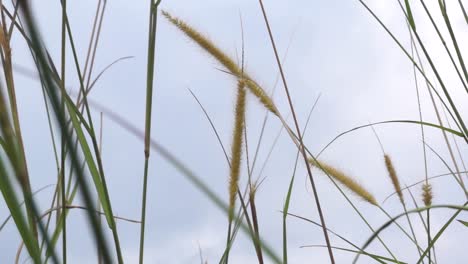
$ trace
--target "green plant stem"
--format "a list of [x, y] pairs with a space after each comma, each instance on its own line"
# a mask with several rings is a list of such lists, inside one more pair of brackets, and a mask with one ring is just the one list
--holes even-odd
[[142, 199], [141, 222], [139, 257], [139, 263], [143, 264], [144, 260], [144, 243], [145, 235], [146, 213], [147, 187], [150, 151], [151, 129], [151, 119], [152, 109], [153, 91], [154, 75], [155, 53], [156, 38], [157, 16], [158, 7], [161, 1], [159, 0], [155, 3], [151, 0], [150, 1], [149, 32], [148, 41], [147, 76], [146, 104], [145, 125], [144, 155], [145, 160]]
[[[67, 229], [66, 212], [67, 208], [66, 197], [65, 184], [66, 186], [65, 177], [65, 163], [66, 159], [65, 148], [65, 143], [64, 134], [62, 134], [61, 139], [61, 160], [60, 179], [60, 183], [61, 195], [61, 204], [63, 208], [63, 213], [62, 230], [62, 263], [65, 264], [67, 263]], [[64, 95], [66, 92], [65, 88], [66, 60], [66, 12], [67, 0], [62, 0], [62, 21], [61, 44], [61, 103], [62, 111], [66, 112], [65, 111], [65, 99]], [[58, 211], [56, 215], [60, 215], [60, 211]]]

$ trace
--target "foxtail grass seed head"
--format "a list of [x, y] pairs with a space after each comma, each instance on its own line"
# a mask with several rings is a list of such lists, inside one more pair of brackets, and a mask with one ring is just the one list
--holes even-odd
[[386, 167], [394, 188], [399, 197], [400, 200], [403, 204], [404, 200], [403, 195], [399, 181], [399, 180], [394, 167], [391, 159], [389, 155], [385, 154], [384, 157]]
[[329, 175], [360, 197], [373, 205], [377, 206], [378, 204], [374, 196], [355, 180], [348, 176], [346, 174], [339, 170], [321, 161], [319, 162], [311, 158], [309, 160], [310, 164], [316, 167], [325, 173]]
[[239, 79], [244, 79], [245, 84], [248, 88], [260, 101], [269, 111], [278, 116], [279, 113], [272, 100], [267, 94], [263, 88], [261, 87], [246, 74], [235, 62], [235, 61], [218, 47], [210, 40], [202, 34], [185, 22], [171, 15], [167, 11], [162, 11], [163, 16], [167, 18], [170, 22], [180, 30], [188, 37], [196, 43], [203, 49], [210, 54], [229, 71]]
[[424, 183], [422, 186], [422, 191], [423, 191], [422, 195], [423, 201], [426, 207], [432, 205], [432, 197], [433, 199], [432, 187], [430, 183]]
[[201, 33], [196, 30], [188, 24], [180, 19], [172, 16], [167, 11], [162, 11], [163, 16], [167, 18], [171, 23], [179, 29], [187, 36], [195, 42], [202, 48], [207, 52], [217, 59], [220, 63], [236, 76], [240, 76], [242, 72], [241, 70], [233, 60], [222, 51], [210, 40]]
[[229, 181], [229, 219], [233, 219], [235, 206], [235, 202], [237, 193], [240, 175], [240, 169], [242, 153], [243, 136], [243, 132], [245, 124], [245, 110], [246, 96], [245, 85], [243, 81], [239, 79], [237, 89], [237, 100], [235, 108], [235, 117], [233, 134], [231, 154], [231, 167]]

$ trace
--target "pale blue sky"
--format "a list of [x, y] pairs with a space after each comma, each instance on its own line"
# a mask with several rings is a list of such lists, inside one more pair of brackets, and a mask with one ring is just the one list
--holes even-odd
[[[316, 153], [340, 132], [371, 122], [397, 119], [419, 119], [411, 64], [388, 36], [356, 0], [297, 1], [264, 1], [281, 56], [289, 49], [284, 66], [300, 125], [304, 125], [309, 109], [320, 93], [321, 97], [304, 139], [306, 145]], [[187, 89], [192, 89], [210, 114], [225, 146], [229, 151], [235, 98], [235, 80], [218, 69], [220, 65], [160, 16], [158, 21], [153, 126], [152, 137], [169, 149], [203, 179], [219, 195], [227, 201], [228, 167], [219, 145], [203, 113]], [[221, 255], [225, 242], [227, 219], [210, 201], [153, 151], [150, 166], [147, 230], [145, 257], [146, 263], [195, 263], [199, 261], [198, 244], [209, 263], [215, 263]], [[147, 1], [108, 1], [94, 73], [119, 57], [130, 56], [135, 58], [117, 64], [104, 75], [92, 93], [92, 98], [121, 115], [143, 131], [144, 121], [148, 8]], [[163, 1], [161, 7], [186, 21], [207, 35], [234, 57], [241, 52], [240, 14], [243, 22], [246, 71], [270, 92], [273, 87], [278, 71], [257, 1]], [[105, 118], [104, 123], [103, 160], [114, 210], [117, 215], [134, 219], [139, 219], [144, 157], [142, 142]], [[55, 164], [39, 82], [17, 75], [18, 99], [33, 190], [55, 182]], [[341, 138], [323, 154], [323, 159], [351, 174], [370, 190], [380, 203], [392, 190], [378, 143], [370, 129], [364, 129]], [[296, 149], [285, 133], [280, 139], [262, 176], [268, 176], [257, 193], [261, 235], [280, 255], [282, 244], [282, 207], [294, 165]], [[419, 126], [396, 124], [376, 127], [386, 150], [392, 157], [402, 182], [409, 184], [423, 179], [424, 171]], [[342, 196], [323, 174], [313, 171], [328, 227], [360, 246], [372, 234]], [[298, 248], [303, 245], [324, 244], [322, 230], [289, 217], [289, 255], [291, 263], [328, 263], [326, 249]], [[69, 218], [69, 263], [96, 263], [96, 254], [83, 212], [72, 211]], [[58, 64], [60, 56], [60, 7], [57, 1], [36, 1], [34, 6], [37, 19], [48, 49]], [[82, 65], [84, 61], [97, 1], [69, 1], [69, 16]], [[436, 244], [439, 263], [460, 263], [468, 257], [465, 246], [468, 242], [467, 229], [455, 222]], [[314, 220], [318, 217], [304, 166], [299, 164], [290, 211]], [[396, 2], [371, 4], [407, 47], [409, 43], [406, 27]], [[392, 227], [383, 233], [383, 238], [396, 255], [410, 264], [418, 258], [415, 248], [396, 228]], [[119, 222], [118, 226], [125, 260], [129, 263], [136, 263], [138, 258], [139, 225]], [[435, 204], [460, 203], [465, 199], [453, 180], [447, 177], [434, 181]], [[247, 121], [251, 154], [257, 141], [264, 114], [256, 99], [249, 95]], [[10, 223], [0, 234], [0, 257], [5, 264], [13, 261], [19, 241], [14, 225]], [[231, 255], [231, 263], [256, 263], [255, 251], [250, 241], [242, 234], [237, 239]], [[270, 117], [255, 174], [257, 175], [281, 124]], [[349, 195], [375, 229], [387, 219], [380, 211]], [[13, 53], [16, 64], [32, 68], [30, 54], [21, 40], [15, 39]], [[448, 159], [440, 131], [426, 128], [428, 142]], [[282, 114], [287, 117], [289, 111], [283, 87], [279, 85], [274, 98]], [[448, 169], [430, 152], [428, 158], [430, 175], [445, 173]], [[425, 87], [422, 93], [424, 115], [429, 122], [436, 122]], [[467, 116], [466, 96], [454, 80], [453, 88], [462, 111]], [[431, 220], [435, 228], [441, 227], [449, 215], [450, 211], [435, 211]], [[457, 12], [452, 23], [460, 29], [460, 41], [467, 41], [466, 25]], [[446, 62], [436, 39], [427, 38], [442, 66]], [[383, 205], [392, 215], [402, 211], [397, 199], [393, 199]], [[52, 187], [38, 195], [44, 211], [52, 196]], [[335, 251], [337, 263], [351, 263], [352, 254]], [[71, 62], [68, 69], [70, 87], [78, 87]], [[420, 31], [429, 28], [420, 12], [415, 12], [416, 19], [421, 18]], [[418, 218], [414, 217], [419, 237], [423, 240], [424, 234]], [[382, 247], [376, 242], [370, 247], [371, 251], [384, 254]], [[0, 202], [0, 218], [8, 215], [5, 204]], [[343, 246], [342, 241], [332, 236], [333, 245]], [[467, 148], [460, 140], [461, 152], [466, 154]], [[360, 263], [373, 263], [362, 256]], [[94, 116], [97, 123], [100, 114], [96, 111]], [[413, 189], [419, 198], [420, 189]], [[406, 221], [399, 222], [407, 228]]]

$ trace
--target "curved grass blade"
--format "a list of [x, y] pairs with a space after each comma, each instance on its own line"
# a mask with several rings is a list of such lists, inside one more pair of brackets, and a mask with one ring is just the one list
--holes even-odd
[[[384, 230], [397, 220], [402, 217], [411, 214], [421, 212], [428, 210], [439, 209], [452, 209], [462, 211], [468, 211], [467, 202], [463, 206], [453, 205], [434, 205], [426, 207], [418, 208], [400, 214], [394, 217], [389, 220], [374, 232], [371, 237], [367, 240], [361, 248], [363, 250], [365, 250], [378, 235]], [[432, 245], [442, 233], [440, 232], [436, 235], [431, 242]], [[427, 253], [429, 249], [429, 247], [422, 255], [418, 263], [424, 258]], [[352, 262], [356, 264], [358, 259], [361, 253], [359, 253]], [[448, 223], [444, 226], [444, 227], [448, 227]]]
[[41, 263], [41, 259], [38, 245], [36, 240], [24, 217], [13, 186], [11, 183], [6, 170], [3, 163], [3, 160], [0, 159], [0, 190], [2, 193], [5, 202], [9, 210], [26, 248], [34, 263], [39, 264]]
[[396, 123], [406, 123], [423, 125], [431, 127], [439, 128], [440, 129], [448, 132], [460, 137], [464, 138], [464, 136], [461, 132], [435, 124], [427, 122], [423, 122], [411, 120], [392, 120], [388, 121], [383, 121], [364, 125], [353, 128], [341, 133], [338, 135], [327, 144], [316, 156], [317, 159], [332, 143], [333, 143], [338, 139], [343, 136], [351, 132], [364, 128], [371, 126], [383, 124]]
[[466, 221], [460, 220], [456, 220], [459, 222], [467, 227], [468, 227], [468, 222]]
[[[386, 264], [388, 262], [383, 262], [385, 261], [401, 264], [408, 264], [408, 263], [400, 261], [396, 261], [393, 259], [381, 256], [378, 255], [365, 252], [361, 252], [361, 254], [371, 257], [371, 258], [380, 263]], [[346, 248], [340, 247], [332, 246], [333, 249], [337, 249], [337, 250], [349, 252], [354, 253], [358, 253], [361, 251]], [[306, 245], [304, 246], [299, 247], [301, 248], [325, 248], [328, 246], [324, 245]]]
[[[12, 217], [11, 213], [3, 222], [0, 226], [0, 233], [2, 230], [6, 225]], [[35, 195], [44, 190], [50, 187], [56, 185], [54, 184], [51, 184], [44, 186], [31, 194]], [[23, 200], [20, 204], [19, 202], [19, 206], [21, 206], [25, 203], [24, 202]]]
[[110, 228], [113, 228], [113, 221], [111, 220], [112, 216], [109, 209], [109, 205], [106, 200], [103, 186], [100, 175], [92, 154], [89, 146], [86, 139], [77, 116], [80, 113], [75, 111], [76, 109], [69, 105], [73, 104], [68, 100], [66, 100], [66, 105], [68, 109], [69, 115], [76, 133], [79, 142], [83, 152], [85, 160], [87, 164], [93, 180], [99, 198], [104, 212], [106, 216], [107, 222]]

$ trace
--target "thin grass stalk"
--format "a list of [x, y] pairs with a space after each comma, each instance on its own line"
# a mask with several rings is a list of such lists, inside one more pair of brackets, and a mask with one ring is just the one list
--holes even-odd
[[[57, 181], [50, 206], [48, 207], [51, 208], [55, 208], [53, 207], [61, 208], [60, 201], [60, 193], [59, 193], [61, 186], [61, 181], [60, 172], [58, 172], [57, 175]], [[57, 225], [56, 229], [60, 227], [61, 221], [61, 214], [57, 212], [61, 210], [60, 209], [55, 211], [58, 219], [56, 219], [56, 225]], [[46, 221], [45, 230], [49, 230], [50, 223], [52, 218], [52, 214], [49, 214]], [[40, 252], [42, 252], [45, 244], [45, 238], [43, 238], [40, 245]], [[51, 252], [51, 248], [46, 249], [46, 261]], [[54, 245], [53, 241], [51, 245]]]
[[245, 229], [248, 234], [252, 240], [254, 245], [259, 244], [261, 248], [263, 248], [262, 244], [257, 240], [258, 238], [255, 233], [253, 226], [252, 221], [249, 216], [249, 213], [247, 207], [250, 206], [250, 197], [245, 203], [244, 197], [247, 197], [248, 193], [247, 192], [248, 188], [246, 188], [243, 195], [238, 188], [237, 196], [238, 194], [240, 202], [241, 203], [241, 207], [238, 212], [234, 222], [234, 226], [230, 232], [230, 239], [227, 243], [226, 249], [225, 249], [223, 254], [220, 259], [219, 263], [226, 263], [226, 258], [227, 258], [237, 236], [238, 231], [242, 228], [242, 223], [241, 219], [244, 217], [246, 220], [247, 224]]
[[[294, 183], [298, 163], [300, 154], [299, 149], [296, 154], [296, 156], [292, 176], [289, 184], [288, 189], [286, 196], [285, 201], [283, 208], [283, 224], [282, 222], [283, 228], [283, 263], [286, 264], [288, 263], [287, 242], [287, 218], [289, 210], [290, 201], [292, 194], [292, 190]], [[315, 101], [310, 111], [309, 112], [306, 123], [302, 132], [303, 135], [305, 136], [306, 131], [308, 127], [311, 116], [321, 96], [320, 93], [319, 95]]]
[[298, 122], [292, 102], [287, 83], [285, 77], [284, 72], [282, 68], [281, 63], [273, 36], [262, 0], [259, 1], [265, 23], [269, 34], [270, 40], [274, 53], [280, 73], [283, 84], [287, 97], [291, 112], [293, 117], [296, 130], [300, 145], [300, 149], [305, 162], [310, 182], [313, 190], [317, 208], [320, 218], [330, 259], [331, 263], [335, 263], [335, 262], [331, 246], [326, 227], [326, 223], [323, 215], [317, 191], [308, 160], [306, 153], [304, 149], [304, 144], [302, 138], [301, 133]]
[[[418, 107], [419, 119], [422, 123], [423, 118], [420, 99], [418, 82], [416, 74], [416, 69], [413, 65], [413, 76], [415, 83], [416, 92]], [[425, 144], [422, 144], [423, 153], [425, 178], [426, 184], [428, 183], [428, 176], [427, 157], [426, 148]], [[411, 29], [409, 23], [407, 25], [411, 43], [410, 48], [411, 46], [411, 57], [414, 58], [414, 53], [416, 48], [416, 53], [419, 57], [416, 46], [414, 42], [413, 34], [411, 33]], [[427, 239], [429, 245], [431, 239], [430, 228], [430, 209], [426, 212], [427, 228], [426, 226]], [[424, 128], [421, 124], [421, 138], [424, 143], [425, 137]], [[427, 86], [428, 90], [432, 99], [433, 97], [431, 91], [428, 85]], [[429, 264], [431, 261], [431, 255], [429, 251], [428, 258]], [[460, 74], [456, 65], [454, 65], [456, 70], [460, 77]], [[403, 204], [405, 212], [407, 212], [406, 204]], [[411, 230], [415, 239], [414, 232], [411, 224]], [[423, 219], [421, 213], [418, 213], [422, 221]], [[422, 69], [423, 67], [420, 59], [419, 59]], [[435, 24], [434, 25], [438, 32], [438, 30]], [[450, 51], [448, 53], [451, 58]], [[409, 216], [407, 216], [408, 222], [409, 220]], [[439, 34], [440, 38], [442, 36]], [[423, 220], [423, 224], [425, 223]], [[441, 109], [445, 110], [444, 108]], [[447, 120], [448, 123], [448, 117]], [[432, 16], [431, 19], [432, 21]], [[410, 193], [412, 196], [411, 192]]]
[[287, 224], [286, 220], [289, 213], [289, 209], [290, 201], [292, 193], [292, 189], [294, 184], [295, 176], [296, 171], [300, 153], [298, 149], [296, 156], [294, 168], [292, 176], [289, 185], [285, 201], [283, 208], [283, 259], [283, 263], [286, 264], [288, 263], [287, 234]]
[[[67, 229], [66, 212], [67, 208], [66, 199], [65, 184], [66, 186], [65, 177], [65, 164], [66, 160], [65, 147], [65, 143], [64, 134], [62, 134], [61, 141], [61, 168], [59, 177], [60, 177], [61, 200], [61, 204], [63, 207], [63, 211], [64, 215], [62, 225], [62, 263], [67, 264]], [[66, 18], [67, 2], [66, 0], [62, 0], [62, 21], [61, 44], [61, 96], [61, 104], [62, 110], [65, 114], [65, 96], [64, 96], [66, 92], [65, 87], [66, 79]], [[60, 215], [60, 211], [58, 211], [56, 215]]]
[[[49, 94], [52, 105], [60, 127], [61, 133], [68, 135], [69, 133], [66, 126], [66, 122], [64, 113], [60, 111], [60, 101], [56, 91], [58, 89], [54, 81], [53, 81], [44, 50], [39, 39], [39, 35], [32, 17], [30, 7], [27, 2], [19, 1], [20, 9], [22, 12], [25, 19], [31, 40], [31, 50], [37, 61], [37, 67], [46, 88]], [[84, 201], [88, 205], [92, 205], [91, 195], [85, 179], [83, 171], [78, 168], [78, 156], [76, 151], [73, 147], [73, 142], [71, 137], [65, 136], [67, 145], [70, 149], [70, 155], [72, 168], [77, 174], [77, 178], [80, 183], [79, 185], [81, 189]], [[106, 262], [111, 262], [111, 258], [102, 231], [97, 224], [95, 214], [91, 212], [87, 214], [95, 237], [98, 245], [103, 248], [104, 255]]]
[[258, 217], [255, 202], [256, 187], [252, 188], [254, 189], [251, 189], [249, 198], [250, 200], [250, 204], [252, 219], [254, 230], [254, 234], [256, 238], [255, 243], [255, 248], [259, 264], [264, 264], [262, 251], [260, 243], [260, 237], [258, 221]]
[[456, 36], [453, 31], [452, 25], [451, 24], [450, 19], [447, 13], [446, 5], [445, 1], [438, 0], [439, 5], [441, 13], [444, 19], [447, 29], [449, 33], [455, 50], [459, 61], [459, 63], [463, 71], [465, 79], [465, 82], [468, 82], [468, 74], [464, 60], [462, 54], [460, 50]]
[[[465, 164], [464, 159], [462, 155], [458, 144], [457, 141], [453, 135], [452, 136], [452, 141], [455, 146], [455, 147], [457, 151], [458, 157], [462, 165], [463, 169], [464, 170], [459, 173], [464, 173], [467, 179], [468, 179], [468, 173], [467, 168]], [[444, 116], [447, 123], [447, 125], [450, 129], [451, 125], [448, 118], [446, 113], [444, 109], [443, 110]]]
[[86, 74], [88, 73], [88, 68], [91, 55], [95, 43], [94, 38], [95, 40], [96, 29], [101, 8], [102, 2], [102, 0], [97, 1], [97, 5], [94, 17], [92, 30], [91, 31], [90, 42], [89, 40], [88, 47], [85, 62], [83, 72], [84, 73], [83, 78], [85, 79], [90, 77]]
[[[252, 174], [255, 167], [258, 156], [259, 151], [262, 143], [265, 130], [268, 119], [270, 112], [268, 109], [266, 109], [260, 132], [259, 139], [257, 143], [253, 161], [252, 164], [250, 172]], [[279, 71], [277, 72], [272, 90], [269, 95], [270, 98], [274, 98], [274, 95], [276, 91], [277, 85], [279, 81], [280, 76]], [[282, 59], [282, 63], [284, 64], [286, 60], [292, 40], [292, 35], [289, 41], [289, 42]]]
[[466, 22], [468, 25], [468, 16], [463, 4], [461, 0], [458, 0], [459, 5], [462, 12], [464, 16]]
[[[252, 217], [253, 227], [255, 234], [256, 239], [253, 241], [259, 263], [264, 263], [262, 249], [260, 243], [260, 239], [258, 223], [258, 215], [255, 202], [256, 193], [262, 181], [259, 182], [260, 179], [258, 179], [254, 182], [252, 182], [252, 171], [250, 167], [249, 153], [249, 149], [247, 133], [247, 127], [248, 126], [244, 125], [244, 131], [243, 136], [244, 134], [245, 149], [246, 161], [247, 169], [246, 169], [248, 176], [248, 185], [246, 190], [248, 189], [250, 194], [249, 198]], [[244, 114], [244, 120], [246, 120], [245, 113]]]
[[[230, 239], [227, 243], [226, 249], [225, 249], [223, 254], [220, 259], [219, 263], [225, 263], [226, 259], [228, 256], [237, 234], [239, 228], [241, 228], [241, 221], [240, 221], [243, 216], [245, 217], [247, 224], [247, 226], [246, 231], [247, 229], [249, 235], [252, 239], [253, 244], [255, 245], [257, 243], [252, 222], [249, 216], [249, 212], [248, 211], [247, 206], [249, 206], [250, 201], [245, 202], [243, 196], [247, 197], [247, 189], [245, 190], [244, 195], [241, 192], [238, 187], [238, 189], [237, 194], [239, 198], [241, 204], [241, 208], [240, 208], [236, 218], [237, 219], [235, 224], [234, 227], [232, 234], [231, 233], [232, 229], [229, 233], [230, 233]], [[230, 168], [230, 163], [228, 163]]]
[[[95, 56], [96, 58], [97, 49], [99, 41], [101, 34], [102, 24], [107, 4], [107, 0], [104, 0], [103, 6], [101, 10], [100, 16], [96, 17], [96, 18], [94, 22], [95, 24], [98, 17], [99, 18], [99, 22], [98, 23], [96, 37], [92, 51], [92, 55], [88, 73], [84, 72], [85, 76], [82, 78], [85, 79], [84, 77], [87, 76], [86, 90], [90, 90], [90, 83], [94, 66]], [[93, 27], [93, 31], [95, 27], [95, 25], [94, 24]], [[102, 0], [100, 0], [101, 3]]]
[[[102, 152], [103, 128], [103, 114], [101, 111], [100, 116], [100, 124], [99, 143], [99, 153], [101, 156], [102, 158]], [[99, 248], [97, 248], [97, 260], [98, 264], [102, 264], [103, 263], [103, 259], [101, 249]], [[97, 197], [96, 205], [97, 211], [100, 211], [101, 209], [101, 205], [99, 200]], [[101, 227], [102, 229], [102, 221], [101, 217], [100, 217], [102, 213], [98, 213], [98, 223]]]
[[145, 236], [146, 214], [147, 187], [150, 150], [151, 128], [152, 118], [151, 120], [152, 108], [154, 75], [155, 53], [157, 19], [158, 7], [161, 1], [159, 0], [155, 3], [151, 0], [150, 1], [149, 31], [148, 42], [147, 74], [146, 106], [145, 121], [144, 159], [145, 157], [144, 172], [142, 199], [141, 226], [140, 234], [139, 263], [143, 264], [144, 258], [144, 242]]

